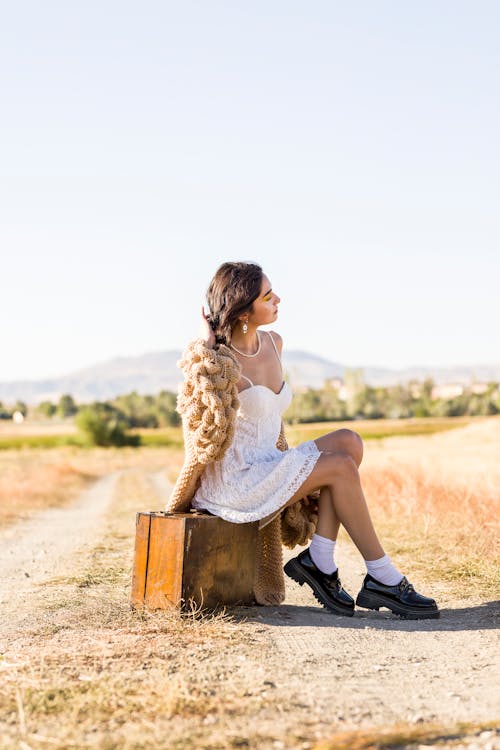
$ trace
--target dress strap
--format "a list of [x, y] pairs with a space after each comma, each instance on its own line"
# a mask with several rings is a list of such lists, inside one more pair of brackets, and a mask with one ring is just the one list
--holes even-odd
[[269, 336], [270, 337], [277, 356], [280, 363], [281, 366], [281, 358], [278, 351], [273, 337], [270, 331], [266, 331], [266, 332]]
[[254, 385], [252, 381], [246, 376], [242, 374], [241, 373], [241, 377], [248, 381], [252, 387]]

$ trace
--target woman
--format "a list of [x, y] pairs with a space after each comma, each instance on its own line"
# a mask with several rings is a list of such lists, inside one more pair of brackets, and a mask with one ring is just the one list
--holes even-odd
[[[209, 512], [234, 523], [257, 521], [263, 533], [299, 503], [319, 489], [317, 509], [310, 546], [285, 565], [284, 572], [300, 584], [307, 583], [324, 606], [337, 614], [353, 616], [354, 600], [342, 587], [334, 557], [337, 536], [341, 522], [365, 560], [367, 574], [356, 600], [359, 606], [374, 609], [385, 606], [401, 616], [414, 619], [439, 617], [435, 601], [417, 593], [384, 552], [373, 526], [360, 483], [358, 470], [363, 450], [361, 438], [353, 431], [340, 429], [283, 451], [277, 445], [282, 425], [281, 415], [290, 404], [292, 395], [281, 368], [282, 338], [273, 331], [260, 332], [259, 327], [276, 321], [280, 299], [273, 289], [270, 281], [257, 263], [223, 263], [212, 280], [206, 295], [210, 313], [201, 312], [200, 339], [205, 350], [184, 367], [188, 382], [197, 372], [204, 388], [212, 389], [197, 399], [197, 419], [183, 420], [186, 440], [192, 440], [189, 424], [205, 439], [206, 453], [215, 447], [217, 433], [220, 446], [206, 459], [188, 493], [191, 507]], [[225, 399], [226, 409], [223, 418], [214, 406], [215, 417], [211, 426], [200, 422], [210, 410], [214, 397]], [[193, 405], [195, 388], [186, 385], [185, 402]], [[226, 397], [232, 392], [236, 414], [232, 413]], [[226, 426], [221, 438], [217, 430], [225, 420]], [[235, 376], [230, 376], [231, 362], [235, 363]], [[172, 501], [169, 509], [181, 507]]]

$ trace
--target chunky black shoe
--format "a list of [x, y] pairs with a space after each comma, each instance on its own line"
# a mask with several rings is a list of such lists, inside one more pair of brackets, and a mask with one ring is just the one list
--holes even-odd
[[363, 586], [356, 599], [356, 604], [361, 607], [377, 610], [381, 607], [386, 607], [403, 618], [410, 619], [421, 619], [438, 618], [440, 614], [435, 601], [417, 593], [411, 583], [404, 577], [397, 585], [389, 586], [381, 583], [368, 574], [364, 578]]
[[312, 588], [315, 598], [329, 610], [339, 615], [354, 616], [354, 600], [342, 587], [337, 571], [331, 574], [322, 573], [312, 560], [308, 548], [296, 557], [288, 561], [284, 567], [284, 571], [288, 576], [301, 585], [306, 583]]

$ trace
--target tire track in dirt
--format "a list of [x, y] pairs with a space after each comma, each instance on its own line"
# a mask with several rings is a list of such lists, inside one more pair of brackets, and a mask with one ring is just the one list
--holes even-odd
[[107, 475], [98, 480], [88, 489], [82, 492], [74, 503], [67, 507], [50, 509], [33, 515], [30, 519], [9, 526], [0, 535], [0, 568], [1, 572], [0, 595], [0, 632], [13, 628], [29, 614], [31, 593], [40, 591], [39, 586], [45, 581], [64, 574], [67, 560], [78, 551], [88, 546], [99, 534], [101, 521], [112, 499], [116, 483], [122, 471]]

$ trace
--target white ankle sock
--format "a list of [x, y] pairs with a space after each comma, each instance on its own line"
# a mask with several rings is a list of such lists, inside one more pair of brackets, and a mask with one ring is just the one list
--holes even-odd
[[403, 576], [392, 563], [388, 555], [384, 555], [383, 557], [373, 561], [364, 561], [368, 572], [371, 576], [384, 585], [393, 586], [398, 584], [402, 580]]
[[336, 541], [314, 534], [309, 547], [309, 552], [314, 563], [320, 571], [326, 574], [330, 574], [336, 571], [337, 567], [334, 560], [334, 554]]

